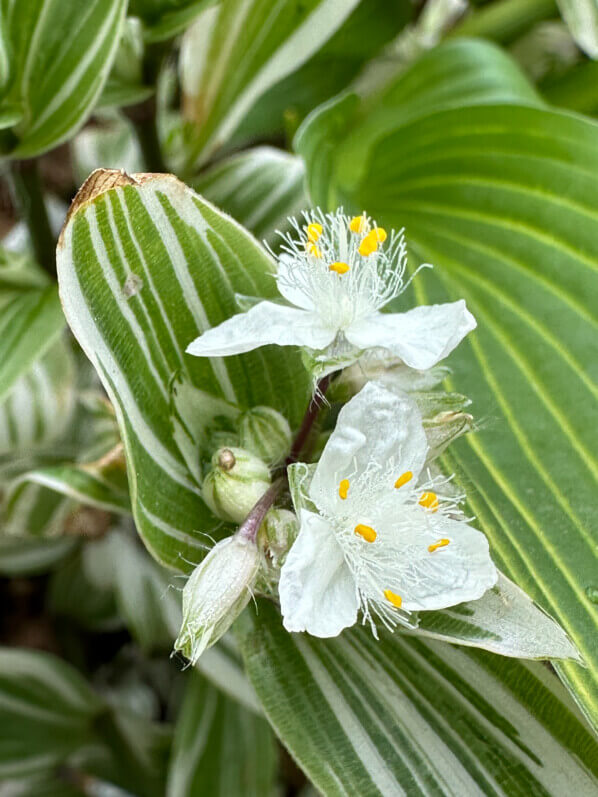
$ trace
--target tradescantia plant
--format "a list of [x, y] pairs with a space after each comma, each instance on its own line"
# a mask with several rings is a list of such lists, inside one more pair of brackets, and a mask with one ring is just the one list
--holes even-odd
[[[13, 794], [91, 794], [112, 788], [132, 795], [273, 794], [378, 795], [592, 795], [598, 787], [595, 514], [595, 303], [598, 230], [594, 196], [598, 128], [593, 120], [547, 104], [550, 96], [575, 109], [592, 74], [594, 20], [582, 31], [577, 7], [535, 2], [389, 4], [381, 1], [143, 0], [84, 4], [27, 0], [0, 4], [0, 151], [18, 219], [0, 252], [0, 582], [7, 618], [0, 658], [0, 780]], [[547, 24], [564, 51], [534, 53]]]

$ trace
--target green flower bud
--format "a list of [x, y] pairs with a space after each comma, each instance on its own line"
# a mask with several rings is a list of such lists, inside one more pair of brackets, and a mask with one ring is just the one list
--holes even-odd
[[447, 411], [441, 413], [430, 419], [424, 420], [424, 426], [429, 448], [426, 462], [429, 463], [439, 456], [453, 440], [469, 432], [474, 428], [473, 416], [467, 413]]
[[272, 408], [265, 406], [258, 406], [242, 414], [239, 421], [240, 445], [253, 453], [267, 463], [273, 465], [282, 461], [290, 451], [292, 440], [291, 430], [288, 422], [285, 417]]
[[232, 447], [219, 449], [212, 458], [212, 466], [205, 478], [202, 488], [202, 496], [205, 502], [218, 517], [231, 522], [240, 523], [244, 520], [254, 505], [262, 496], [271, 484], [271, 479], [268, 467], [262, 460], [243, 448]]
[[182, 652], [193, 665], [206, 649], [216, 643], [230, 627], [249, 601], [259, 567], [260, 555], [256, 543], [237, 534], [218, 542], [193, 572], [183, 590], [183, 621], [179, 635], [174, 645], [175, 649]]
[[266, 515], [259, 532], [259, 545], [271, 561], [272, 565], [277, 568], [281, 567], [285, 560], [288, 553], [298, 534], [298, 523], [296, 515], [291, 511], [284, 509], [271, 509]]

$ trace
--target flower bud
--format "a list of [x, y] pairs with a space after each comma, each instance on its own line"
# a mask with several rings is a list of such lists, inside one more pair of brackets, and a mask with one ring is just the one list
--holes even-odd
[[428, 420], [424, 420], [424, 426], [429, 448], [426, 463], [430, 463], [442, 453], [450, 443], [462, 435], [472, 431], [474, 425], [473, 420], [473, 416], [467, 413], [447, 411], [438, 414], [433, 418]]
[[258, 570], [260, 559], [258, 548], [254, 542], [235, 534], [217, 543], [193, 572], [183, 590], [183, 620], [180, 632], [174, 646], [176, 650], [181, 651], [193, 665], [205, 650], [216, 642], [230, 627], [249, 601]]
[[283, 460], [290, 451], [292, 440], [291, 430], [288, 422], [285, 417], [271, 407], [263, 406], [257, 406], [242, 414], [239, 423], [240, 445], [250, 451], [270, 465], [276, 464]]
[[274, 567], [281, 567], [287, 555], [298, 534], [298, 524], [296, 515], [291, 511], [284, 509], [271, 509], [267, 514], [260, 528], [259, 537], [260, 546], [269, 557]]
[[241, 524], [255, 504], [267, 490], [271, 482], [270, 472], [267, 466], [262, 460], [243, 448], [232, 447], [219, 449], [212, 458], [212, 466], [205, 478], [202, 488], [202, 498], [218, 518]]

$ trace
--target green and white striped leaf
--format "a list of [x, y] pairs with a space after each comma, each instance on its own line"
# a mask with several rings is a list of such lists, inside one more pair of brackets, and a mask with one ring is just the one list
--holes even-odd
[[63, 537], [55, 539], [39, 539], [31, 537], [8, 537], [0, 536], [0, 574], [9, 577], [35, 575], [51, 570], [71, 554], [78, 544], [78, 539], [71, 537]]
[[442, 611], [420, 613], [418, 630], [413, 633], [454, 643], [482, 648], [498, 654], [528, 659], [569, 658], [580, 661], [576, 649], [560, 626], [544, 612], [515, 584], [499, 572], [499, 582], [479, 600], [454, 606]]
[[[313, 199], [323, 205], [369, 210], [384, 227], [406, 227], [408, 244], [415, 263], [434, 263], [437, 268], [417, 276], [413, 293], [396, 304], [440, 302], [464, 298], [478, 321], [478, 328], [450, 359], [455, 375], [449, 387], [473, 398], [473, 411], [486, 421], [483, 430], [456, 442], [445, 455], [446, 467], [461, 472], [471, 511], [489, 539], [497, 566], [563, 626], [589, 667], [571, 663], [555, 665], [588, 716], [598, 723], [598, 643], [596, 606], [590, 599], [597, 581], [595, 496], [598, 473], [598, 428], [594, 422], [598, 355], [597, 316], [598, 229], [594, 175], [598, 167], [598, 127], [594, 122], [546, 108], [516, 88], [524, 79], [513, 80], [514, 65], [506, 60], [504, 87], [496, 48], [479, 42], [461, 41], [439, 47], [415, 64], [364, 111], [355, 100], [351, 119], [340, 118], [331, 107], [314, 116], [299, 137], [299, 149], [307, 155]], [[325, 175], [317, 158], [324, 150], [329, 156]], [[464, 65], [456, 81], [451, 68], [460, 62]], [[489, 73], [493, 79], [484, 89], [483, 76]]]
[[103, 709], [102, 702], [77, 672], [59, 659], [46, 653], [4, 648], [0, 650], [0, 778], [14, 777], [21, 774], [27, 775], [64, 761], [73, 750], [93, 741], [93, 721]]
[[267, 722], [228, 698], [197, 673], [190, 672], [176, 726], [166, 794], [170, 797], [229, 797], [236, 794], [245, 797], [275, 797], [276, 756], [275, 739]]
[[114, 709], [98, 696], [75, 669], [55, 656], [37, 651], [4, 648], [0, 650], [0, 777], [3, 783], [10, 778], [44, 776], [53, 768], [69, 764], [90, 774], [96, 775], [128, 790], [154, 797], [164, 794], [164, 767], [169, 741], [169, 730], [118, 708]]
[[184, 95], [184, 114], [194, 127], [188, 146], [187, 169], [204, 161], [230, 138], [241, 120], [252, 106], [269, 88], [303, 64], [331, 37], [357, 5], [360, 0], [308, 0], [300, 4], [290, 0], [273, 3], [269, 0], [230, 0], [206, 9], [184, 36], [181, 52], [181, 78]]
[[324, 640], [285, 632], [276, 608], [261, 600], [258, 614], [246, 612], [240, 642], [247, 670], [276, 732], [319, 791], [330, 796], [347, 795], [399, 797], [437, 794], [446, 797], [483, 794], [510, 797], [529, 795], [593, 794], [597, 788], [598, 746], [557, 679], [539, 664], [521, 662], [447, 644], [384, 633], [378, 642], [366, 628], [345, 632], [334, 640]]
[[[62, 437], [72, 420], [75, 403], [75, 373], [72, 355], [66, 340], [60, 339], [24, 372], [16, 362], [13, 372], [21, 370], [21, 376], [15, 381], [0, 402], [0, 457], [5, 458], [7, 454], [18, 455], [46, 446]], [[29, 338], [30, 332], [39, 334], [34, 325], [22, 333]], [[0, 309], [0, 325], [5, 313]], [[15, 320], [15, 326], [20, 326], [19, 321]], [[35, 344], [41, 348], [39, 340]]]
[[4, 51], [9, 68], [0, 107], [19, 107], [23, 118], [9, 130], [2, 133], [0, 143], [5, 154], [17, 158], [31, 157], [52, 148], [73, 134], [83, 123], [91, 111], [108, 75], [118, 43], [127, 3], [121, 0], [3, 0]]
[[208, 6], [214, 4], [219, 0], [129, 0], [129, 14], [140, 17], [144, 23], [144, 37], [146, 41], [153, 42], [171, 38], [184, 30], [198, 14]]
[[238, 221], [259, 239], [274, 247], [279, 240], [276, 230], [285, 231], [289, 228], [287, 220], [289, 216], [295, 216], [308, 207], [308, 201], [304, 187], [305, 171], [302, 159], [271, 147], [259, 147], [227, 158], [205, 172], [192, 183], [194, 189]]
[[26, 256], [2, 250], [0, 260], [0, 404], [4, 401], [19, 379], [30, 370], [32, 366], [55, 342], [65, 325], [56, 287], [49, 284], [47, 277]]
[[598, 0], [556, 0], [560, 11], [576, 43], [591, 59], [598, 59]]
[[[200, 498], [198, 485], [174, 436], [172, 420], [173, 384], [189, 386], [245, 409], [258, 405], [272, 406], [286, 416], [293, 427], [299, 425], [311, 389], [298, 354], [273, 347], [238, 357], [210, 360], [185, 355], [186, 346], [205, 329], [220, 322], [239, 310], [235, 294], [269, 297], [276, 295], [272, 260], [246, 231], [171, 176], [125, 177], [119, 172], [96, 172], [82, 188], [58, 247], [58, 271], [62, 302], [70, 327], [97, 371], [115, 407], [127, 462], [132, 505], [138, 531], [156, 558], [170, 566], [186, 570], [203, 556], [206, 532], [212, 532], [218, 523]], [[189, 437], [194, 440], [195, 410], [192, 406], [188, 417], [176, 420], [189, 427]]]

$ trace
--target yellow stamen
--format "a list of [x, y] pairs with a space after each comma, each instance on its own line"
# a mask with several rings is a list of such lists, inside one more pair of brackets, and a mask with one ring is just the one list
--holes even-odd
[[434, 492], [424, 492], [421, 496], [419, 500], [419, 504], [423, 507], [430, 510], [432, 512], [437, 512], [439, 505], [439, 500], [437, 496]]
[[385, 229], [380, 227], [376, 227], [374, 231], [375, 232], [378, 243], [384, 243], [384, 242], [387, 238], [387, 234]]
[[413, 473], [411, 471], [407, 471], [401, 475], [395, 482], [394, 487], [398, 489], [410, 481], [413, 477]]
[[359, 254], [363, 256], [368, 256], [377, 251], [378, 247], [378, 238], [376, 230], [372, 230], [366, 234], [362, 240], [358, 249]]
[[359, 535], [368, 542], [372, 543], [376, 540], [377, 534], [375, 530], [369, 526], [362, 524], [358, 524], [354, 530], [355, 534]]
[[363, 215], [352, 218], [349, 224], [350, 230], [355, 233], [360, 233], [365, 232], [367, 224], [366, 217]]
[[339, 490], [339, 495], [342, 500], [344, 500], [347, 498], [348, 492], [350, 485], [349, 479], [344, 479], [340, 481]]
[[312, 223], [307, 226], [306, 230], [307, 238], [308, 242], [315, 243], [319, 238], [322, 233], [323, 229], [322, 225], [318, 223]]
[[402, 604], [402, 598], [398, 595], [389, 589], [384, 590], [384, 596], [391, 604], [397, 608], [400, 608]]
[[313, 242], [309, 242], [306, 244], [306, 248], [309, 254], [317, 258], [322, 258], [322, 252], [320, 248]]
[[333, 263], [329, 266], [329, 270], [335, 272], [340, 275], [342, 275], [346, 273], [350, 270], [350, 266], [346, 263], [338, 261]]
[[438, 549], [447, 546], [450, 542], [450, 540], [446, 538], [442, 538], [435, 543], [428, 546], [428, 550], [431, 554]]

